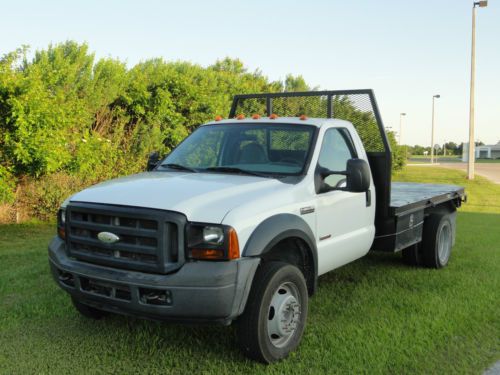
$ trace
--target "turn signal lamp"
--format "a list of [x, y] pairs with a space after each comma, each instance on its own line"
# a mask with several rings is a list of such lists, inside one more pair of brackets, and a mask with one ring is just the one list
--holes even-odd
[[240, 256], [239, 244], [237, 235], [236, 231], [232, 228], [230, 228], [229, 231], [228, 255], [228, 260], [238, 259]]
[[228, 226], [196, 224], [190, 224], [187, 229], [187, 257], [194, 260], [219, 260], [223, 261], [232, 260], [240, 258], [240, 252], [237, 234], [234, 228]]

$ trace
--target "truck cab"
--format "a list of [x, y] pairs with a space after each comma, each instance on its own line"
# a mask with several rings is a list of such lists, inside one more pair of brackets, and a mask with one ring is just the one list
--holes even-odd
[[[395, 196], [390, 195], [390, 151], [372, 92], [368, 90], [354, 95], [367, 95], [372, 105], [372, 117], [359, 110], [353, 114], [363, 120], [357, 126], [348, 119], [333, 118], [331, 109], [325, 117], [308, 117], [316, 111], [289, 101], [275, 114], [272, 110], [272, 100], [302, 98], [315, 99], [312, 107], [337, 104], [340, 116], [343, 98], [354, 108], [357, 101], [349, 99], [350, 92], [263, 94], [236, 97], [229, 118], [203, 124], [164, 158], [151, 158], [146, 172], [101, 183], [77, 193], [65, 201], [58, 213], [58, 233], [49, 246], [49, 260], [54, 278], [60, 287], [69, 293], [77, 310], [87, 317], [100, 318], [111, 312], [159, 320], [198, 322], [237, 323], [240, 347], [251, 358], [268, 363], [284, 358], [299, 345], [306, 323], [309, 297], [315, 293], [319, 276], [360, 258], [371, 250], [402, 251], [407, 262], [441, 268], [448, 262], [455, 233], [454, 214], [464, 196], [463, 188], [450, 186], [394, 185]], [[367, 152], [372, 145], [365, 137], [375, 129], [382, 145], [381, 151]], [[260, 106], [251, 103], [253, 115], [249, 117], [235, 112], [253, 99], [263, 99]]]

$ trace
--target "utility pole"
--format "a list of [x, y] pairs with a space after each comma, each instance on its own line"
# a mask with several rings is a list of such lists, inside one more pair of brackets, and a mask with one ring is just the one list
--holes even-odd
[[475, 156], [474, 125], [474, 118], [475, 112], [474, 104], [475, 94], [474, 90], [475, 86], [475, 28], [476, 10], [476, 6], [483, 7], [487, 7], [487, 1], [479, 1], [473, 3], [472, 16], [472, 33], [471, 56], [471, 70], [470, 93], [470, 105], [469, 128], [469, 139], [468, 158], [467, 179], [474, 179], [475, 172], [474, 168]]
[[437, 94], [433, 96], [432, 107], [432, 124], [431, 143], [431, 164], [434, 163], [434, 144], [435, 124], [435, 100], [436, 98], [440, 98], [440, 96], [441, 95]]

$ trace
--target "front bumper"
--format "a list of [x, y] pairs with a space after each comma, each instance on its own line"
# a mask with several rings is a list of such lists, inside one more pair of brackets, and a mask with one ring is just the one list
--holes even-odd
[[[185, 263], [177, 272], [165, 275], [145, 273], [102, 266], [76, 260], [67, 256], [64, 241], [56, 236], [49, 245], [49, 261], [53, 277], [59, 286], [82, 303], [107, 311], [159, 320], [192, 321], [203, 322], [207, 321], [228, 323], [243, 312], [254, 275], [260, 260], [259, 258], [242, 258], [235, 261], [221, 262], [199, 261]], [[161, 300], [150, 298], [152, 294], [161, 295]]]

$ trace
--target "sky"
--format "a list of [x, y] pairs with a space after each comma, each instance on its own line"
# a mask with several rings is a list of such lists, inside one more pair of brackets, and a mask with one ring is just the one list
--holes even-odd
[[[129, 66], [153, 57], [163, 57], [166, 61], [183, 60], [207, 66], [227, 56], [241, 59], [251, 71], [258, 69], [272, 80], [283, 80], [287, 74], [302, 75], [311, 86], [323, 89], [374, 89], [385, 126], [400, 131], [400, 113], [407, 113], [403, 120], [402, 144], [431, 145], [432, 95], [441, 94], [435, 105], [435, 144], [451, 141], [459, 143], [468, 141], [472, 0], [360, 0], [356, 1], [320, 0], [299, 1], [293, 0], [264, 0], [158, 1], [96, 0], [76, 1], [34, 0], [12, 1], [0, 0], [0, 56], [23, 45], [29, 45], [33, 51], [68, 40], [86, 42], [97, 57], [111, 57], [126, 61]], [[498, 143], [500, 137], [500, 0], [490, 0], [487, 8], [477, 8], [476, 31], [476, 139], [488, 144]]]

